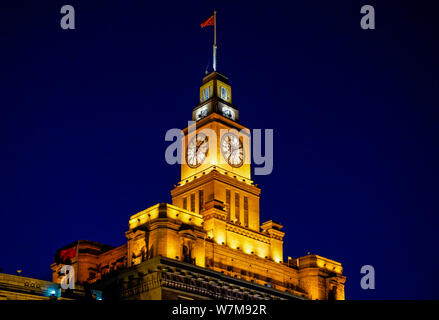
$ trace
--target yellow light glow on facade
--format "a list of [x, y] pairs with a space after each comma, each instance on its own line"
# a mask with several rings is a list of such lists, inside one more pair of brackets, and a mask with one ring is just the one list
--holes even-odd
[[169, 243], [167, 246], [167, 250], [168, 256], [169, 258], [173, 258], [173, 259], [177, 256], [179, 256], [179, 250], [176, 248], [179, 248], [176, 243]]
[[221, 235], [216, 235], [215, 239], [216, 243], [220, 244], [221, 245], [225, 243], [225, 238]]
[[233, 239], [227, 239], [229, 240], [228, 242], [228, 246], [233, 249], [237, 249], [240, 245], [239, 241], [235, 239], [231, 238]]
[[243, 251], [248, 254], [251, 254], [252, 250], [253, 252], [253, 247], [250, 243], [246, 242], [245, 242], [243, 246]]
[[135, 228], [150, 221], [159, 218], [159, 212], [165, 213], [166, 217], [181, 221], [187, 224], [199, 226], [201, 227], [203, 222], [202, 216], [193, 212], [179, 208], [179, 207], [168, 204], [158, 204], [151, 207], [132, 216], [129, 221], [129, 225], [130, 229]]

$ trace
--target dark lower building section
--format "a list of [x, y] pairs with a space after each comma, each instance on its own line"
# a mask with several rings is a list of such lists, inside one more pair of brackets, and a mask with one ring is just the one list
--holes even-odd
[[250, 282], [230, 277], [221, 273], [187, 263], [163, 257], [156, 257], [129, 268], [113, 274], [111, 278], [101, 280], [91, 285], [94, 289], [102, 291], [104, 300], [216, 300], [220, 299], [227, 300], [278, 300], [305, 299], [306, 292], [303, 292], [303, 296], [295, 295]]

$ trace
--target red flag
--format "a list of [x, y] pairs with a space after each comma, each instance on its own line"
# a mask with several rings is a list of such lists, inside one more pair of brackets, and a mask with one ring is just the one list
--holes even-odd
[[63, 262], [69, 259], [76, 257], [77, 250], [77, 246], [75, 246], [70, 248], [62, 250], [61, 250], [60, 254], [60, 258]]
[[206, 21], [201, 24], [201, 28], [203, 28], [209, 26], [214, 26], [214, 15], [211, 16], [211, 17], [206, 20]]

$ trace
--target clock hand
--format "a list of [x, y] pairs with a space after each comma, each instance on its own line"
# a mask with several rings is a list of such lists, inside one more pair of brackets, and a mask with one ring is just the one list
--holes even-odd
[[198, 150], [202, 143], [200, 143], [198, 142], [196, 146], [196, 152], [197, 154]]
[[199, 161], [198, 157], [199, 155], [198, 151], [201, 146], [202, 146], [203, 142], [202, 142], [198, 144], [196, 151], [197, 165], [198, 163], [198, 159]]
[[203, 146], [205, 144], [206, 140], [207, 139], [204, 140], [200, 143], [199, 144], [196, 148], [196, 152], [198, 152], [199, 148]]
[[203, 141], [197, 143], [195, 153], [196, 164], [198, 164], [198, 152], [199, 148], [200, 148], [204, 145], [207, 140], [207, 137], [205, 137]]

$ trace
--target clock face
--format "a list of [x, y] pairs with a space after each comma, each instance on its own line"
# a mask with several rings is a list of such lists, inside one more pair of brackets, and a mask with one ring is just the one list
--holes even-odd
[[228, 164], [234, 167], [239, 167], [243, 164], [244, 160], [244, 152], [242, 143], [236, 135], [232, 133], [227, 133], [222, 136], [221, 142], [221, 151]]
[[195, 168], [202, 164], [205, 159], [207, 155], [209, 145], [208, 142], [208, 138], [204, 133], [199, 133], [191, 139], [187, 149], [187, 163], [191, 168]]

